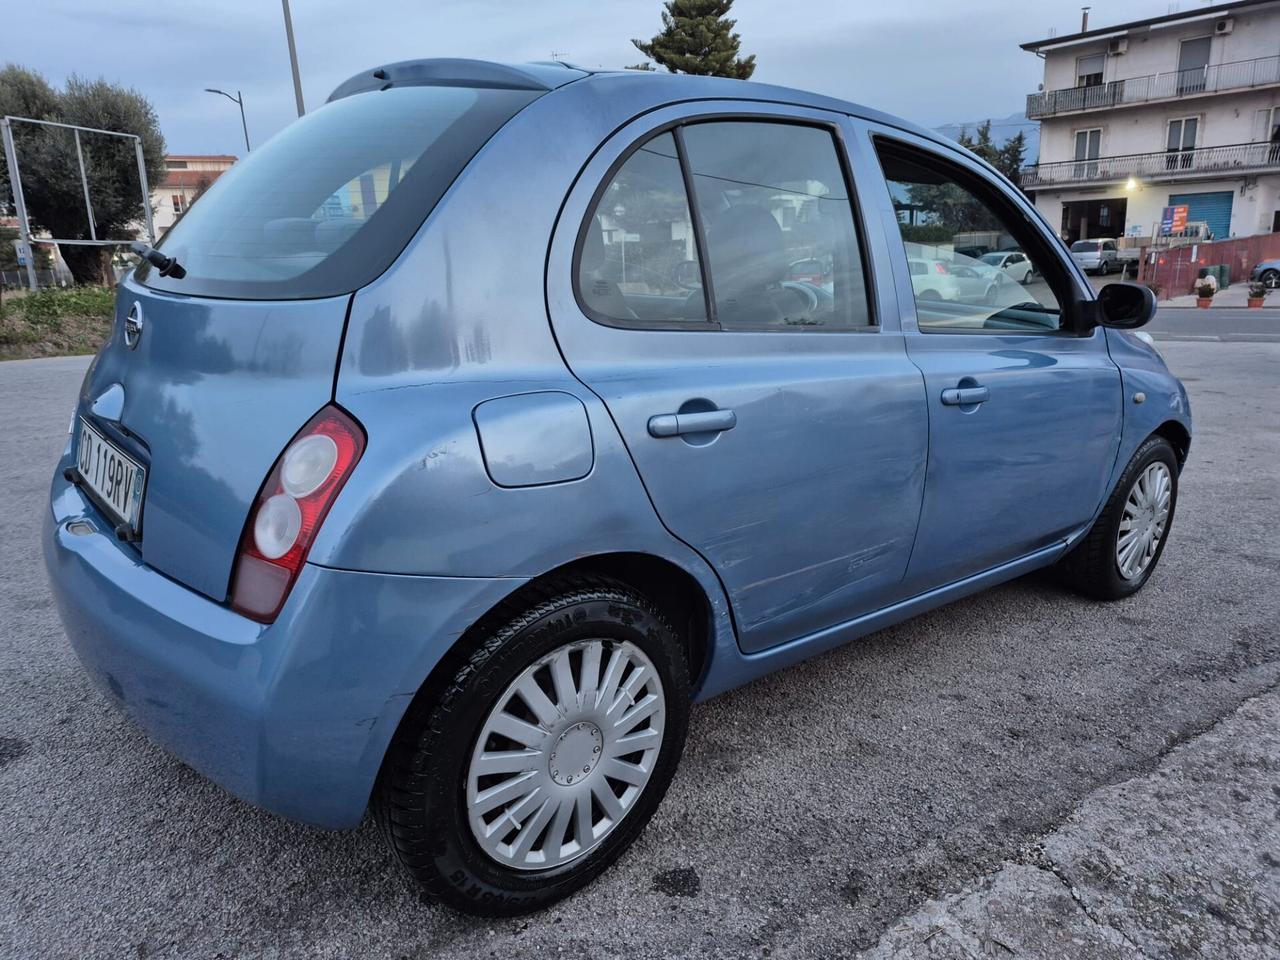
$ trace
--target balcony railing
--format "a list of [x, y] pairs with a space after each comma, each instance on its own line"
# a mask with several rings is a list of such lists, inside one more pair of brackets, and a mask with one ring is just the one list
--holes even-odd
[[1205, 67], [1157, 74], [1115, 81], [1099, 85], [1052, 90], [1028, 95], [1026, 113], [1028, 118], [1034, 119], [1095, 109], [1101, 109], [1183, 96], [1192, 96], [1280, 83], [1280, 55], [1262, 58], [1209, 65]]
[[1268, 169], [1280, 169], [1280, 142], [1252, 143], [1173, 151], [1168, 151], [1036, 164], [1022, 169], [1021, 186], [1027, 189], [1058, 185], [1126, 180], [1130, 177], [1140, 180], [1172, 180], [1198, 178], [1214, 174], [1234, 175]]

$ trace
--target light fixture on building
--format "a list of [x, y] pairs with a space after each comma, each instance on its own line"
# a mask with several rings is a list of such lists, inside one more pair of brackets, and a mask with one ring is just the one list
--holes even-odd
[[1139, 183], [1135, 177], [1130, 176], [1127, 180], [1125, 186], [1126, 190], [1131, 191], [1138, 189]]

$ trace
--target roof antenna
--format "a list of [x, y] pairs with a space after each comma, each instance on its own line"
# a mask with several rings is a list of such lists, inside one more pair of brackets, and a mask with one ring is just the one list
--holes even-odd
[[1084, 6], [1081, 8], [1082, 12], [1081, 33], [1087, 32], [1088, 30], [1089, 13], [1091, 8], [1090, 6]]

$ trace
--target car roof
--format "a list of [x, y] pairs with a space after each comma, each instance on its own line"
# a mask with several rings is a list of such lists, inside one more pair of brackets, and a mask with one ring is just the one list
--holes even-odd
[[798, 89], [752, 81], [654, 71], [590, 69], [560, 61], [546, 61], [518, 64], [459, 58], [434, 58], [396, 62], [364, 70], [340, 84], [327, 99], [331, 101], [363, 92], [409, 85], [466, 86], [551, 92], [576, 82], [607, 84], [629, 88], [644, 85], [660, 99], [671, 102], [701, 99], [745, 99], [770, 101], [837, 112], [884, 124], [953, 148], [958, 146], [955, 142], [927, 128], [856, 103]]

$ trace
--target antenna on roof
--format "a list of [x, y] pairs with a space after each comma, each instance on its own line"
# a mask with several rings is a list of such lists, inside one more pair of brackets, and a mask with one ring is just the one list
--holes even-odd
[[553, 50], [550, 55], [553, 60], [560, 60], [566, 58], [569, 54], [561, 52], [557, 52]]
[[1058, 31], [1055, 26], [1048, 27], [1047, 35], [1050, 40], [1056, 38]]

